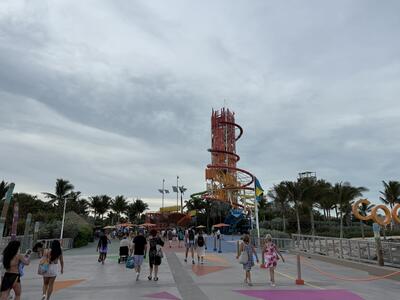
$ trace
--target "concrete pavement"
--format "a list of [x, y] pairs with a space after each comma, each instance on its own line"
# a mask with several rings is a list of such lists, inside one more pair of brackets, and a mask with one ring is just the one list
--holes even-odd
[[[195, 299], [227, 299], [231, 300], [242, 299], [259, 299], [278, 300], [294, 299], [298, 300], [307, 299], [329, 300], [333, 299], [356, 300], [362, 299], [369, 300], [381, 299], [390, 300], [399, 299], [400, 283], [388, 279], [363, 282], [356, 281], [334, 280], [305, 265], [302, 270], [306, 285], [297, 287], [294, 283], [296, 272], [295, 257], [291, 255], [286, 255], [287, 263], [280, 263], [277, 270], [276, 279], [277, 286], [273, 288], [269, 287], [267, 271], [257, 266], [253, 269], [252, 274], [254, 286], [250, 288], [242, 282], [244, 277], [242, 267], [237, 262], [235, 256], [235, 242], [228, 238], [222, 245], [223, 254], [214, 253], [211, 243], [208, 243], [209, 248], [205, 265], [192, 265], [190, 260], [185, 264], [183, 248], [165, 248], [166, 255], [160, 268], [159, 282], [148, 281], [148, 262], [144, 263], [141, 280], [136, 283], [134, 270], [127, 270], [123, 264], [118, 265], [117, 258], [119, 243], [116, 241], [111, 244], [109, 257], [104, 266], [98, 263], [94, 244], [84, 248], [65, 251], [65, 274], [58, 277], [56, 287], [57, 291], [52, 299], [64, 300], [69, 299], [87, 300], [92, 299]], [[22, 280], [23, 295], [22, 299], [32, 300], [41, 298], [42, 277], [36, 274], [38, 263], [37, 259], [31, 266], [26, 267], [26, 273]], [[340, 276], [364, 279], [370, 276], [366, 272], [315, 260], [309, 261], [327, 274], [335, 274]]]

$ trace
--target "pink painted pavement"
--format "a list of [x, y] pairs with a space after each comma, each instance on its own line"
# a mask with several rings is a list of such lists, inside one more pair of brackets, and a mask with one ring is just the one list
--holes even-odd
[[236, 292], [247, 296], [265, 300], [294, 300], [292, 299], [301, 300], [359, 300], [364, 300], [361, 297], [349, 291], [345, 290], [236, 290]]
[[143, 297], [157, 299], [175, 300], [180, 300], [180, 299], [173, 295], [167, 292], [160, 292], [158, 293], [150, 294], [142, 296]]

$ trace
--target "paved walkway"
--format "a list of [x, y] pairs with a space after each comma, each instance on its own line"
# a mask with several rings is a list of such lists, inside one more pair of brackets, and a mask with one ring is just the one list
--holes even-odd
[[[109, 257], [104, 266], [98, 263], [94, 244], [84, 248], [65, 251], [65, 274], [57, 277], [56, 292], [53, 299], [60, 300], [75, 299], [79, 300], [96, 299], [113, 299], [117, 300], [132, 299], [201, 299], [220, 300], [253, 299], [284, 300], [290, 299], [303, 300], [331, 300], [335, 299], [348, 300], [374, 300], [379, 299], [392, 300], [399, 299], [400, 282], [389, 280], [362, 282], [336, 281], [304, 266], [303, 271], [303, 278], [307, 281], [305, 286], [297, 286], [293, 283], [296, 272], [295, 258], [291, 255], [286, 255], [287, 262], [279, 264], [276, 277], [277, 287], [271, 288], [267, 283], [267, 271], [256, 266], [252, 272], [254, 287], [249, 287], [243, 284], [243, 273], [242, 268], [235, 259], [235, 241], [227, 240], [222, 245], [223, 253], [219, 254], [211, 250], [207, 254], [207, 259], [204, 265], [185, 263], [183, 249], [173, 248], [165, 248], [166, 255], [160, 268], [159, 282], [148, 281], [148, 263], [144, 264], [140, 282], [136, 282], [134, 271], [126, 269], [124, 265], [117, 262], [119, 242], [112, 243]], [[31, 300], [40, 299], [42, 279], [36, 274], [38, 263], [37, 259], [26, 270], [26, 275], [22, 278], [23, 294], [22, 299]], [[349, 277], [365, 278], [370, 276], [365, 272], [314, 260], [311, 262], [326, 272]]]

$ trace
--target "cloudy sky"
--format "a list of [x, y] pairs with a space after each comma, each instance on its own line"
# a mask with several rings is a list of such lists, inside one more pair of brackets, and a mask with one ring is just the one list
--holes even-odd
[[210, 145], [210, 112], [225, 105], [236, 112], [236, 120], [246, 129], [243, 138], [238, 142], [237, 149], [242, 158], [239, 165], [255, 174], [266, 188], [282, 180], [294, 180], [300, 170], [316, 171], [318, 176], [334, 182], [345, 181], [370, 188], [367, 196], [376, 201], [383, 180], [400, 179], [400, 142], [398, 135], [400, 128], [400, 1], [211, 1], [125, 1], [87, 0], [83, 1], [1, 0], [0, 5], [0, 180], [16, 182], [16, 191], [35, 193], [53, 190], [56, 178], [68, 178], [85, 196], [105, 193], [113, 196], [119, 194], [147, 199], [153, 209], [160, 205], [158, 190], [164, 177], [169, 188], [178, 174], [189, 193], [204, 190], [204, 169], [211, 157], [206, 150]]

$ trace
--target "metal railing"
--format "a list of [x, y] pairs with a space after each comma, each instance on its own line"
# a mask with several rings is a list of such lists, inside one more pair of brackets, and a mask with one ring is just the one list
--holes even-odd
[[[293, 249], [315, 254], [323, 255], [340, 259], [371, 263], [377, 264], [377, 253], [375, 240], [344, 239], [328, 237], [292, 234], [292, 245]], [[384, 261], [385, 265], [400, 267], [400, 243], [381, 241], [383, 252]]]
[[[63, 238], [61, 245], [62, 249], [65, 250], [72, 249], [73, 247], [73, 239], [71, 238]], [[44, 249], [46, 249], [50, 248], [51, 244], [54, 240], [60, 240], [58, 239], [43, 239], [41, 240], [37, 240], [44, 242]]]

